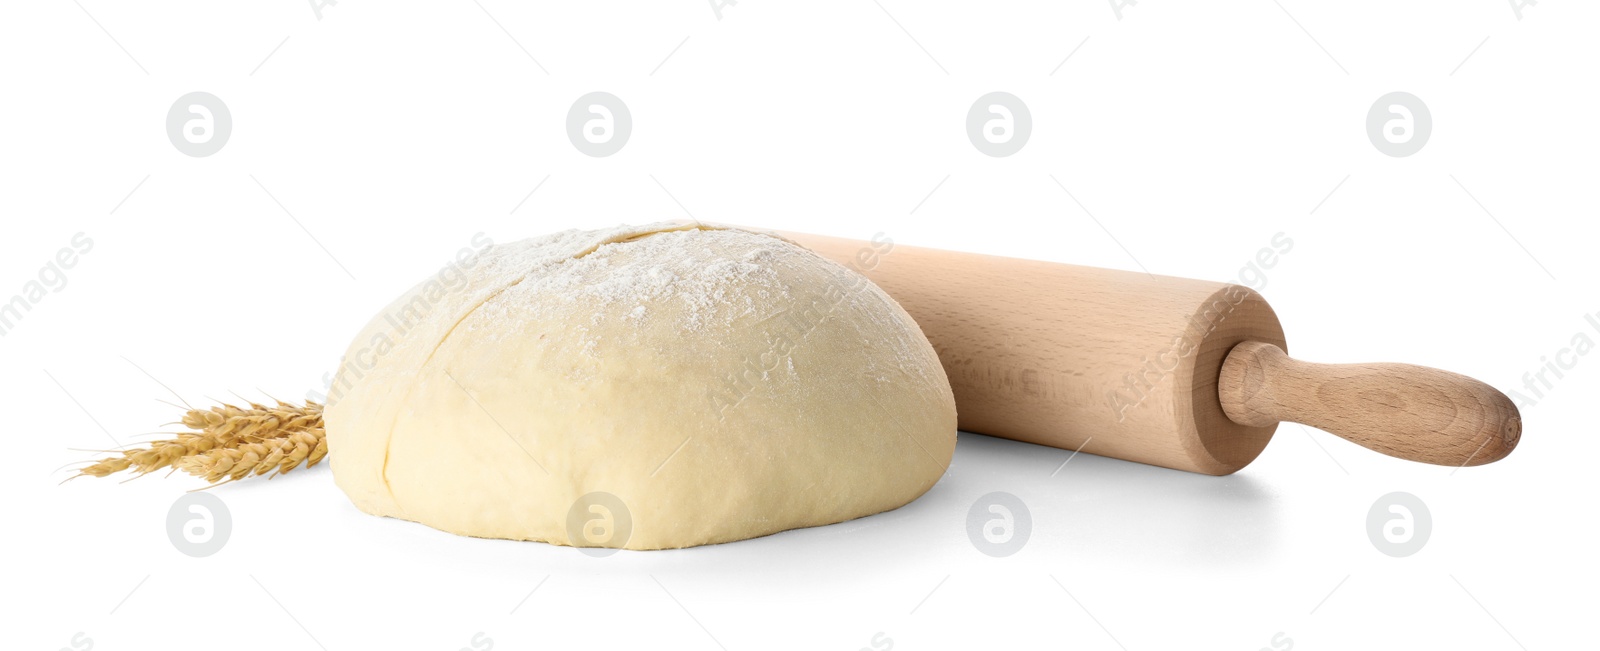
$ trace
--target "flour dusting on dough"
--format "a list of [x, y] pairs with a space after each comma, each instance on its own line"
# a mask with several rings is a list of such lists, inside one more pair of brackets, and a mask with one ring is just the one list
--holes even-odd
[[[898, 310], [881, 290], [853, 271], [825, 260], [838, 294], [820, 297], [815, 291], [800, 296], [782, 280], [780, 269], [815, 266], [820, 257], [779, 237], [735, 229], [705, 228], [677, 222], [593, 231], [566, 231], [497, 247], [486, 256], [489, 273], [500, 276], [509, 289], [478, 308], [473, 330], [502, 319], [525, 318], [530, 307], [537, 316], [580, 320], [584, 326], [578, 350], [591, 358], [602, 358], [608, 344], [624, 345], [629, 342], [606, 342], [598, 333], [614, 321], [639, 329], [657, 319], [668, 319], [681, 336], [728, 338], [736, 329], [800, 314], [807, 318], [837, 318], [839, 312], [875, 321], [867, 331], [883, 332]], [[897, 368], [877, 368], [862, 380], [873, 383], [892, 382], [904, 372], [926, 381], [926, 365], [917, 359], [921, 338], [908, 333], [891, 341], [862, 341], [863, 348], [883, 348], [893, 353]], [[791, 375], [797, 373], [793, 360], [783, 360], [779, 369]], [[504, 335], [517, 330], [496, 325], [484, 329]], [[518, 301], [518, 309], [507, 309], [507, 301]], [[805, 326], [791, 333], [803, 338]]]

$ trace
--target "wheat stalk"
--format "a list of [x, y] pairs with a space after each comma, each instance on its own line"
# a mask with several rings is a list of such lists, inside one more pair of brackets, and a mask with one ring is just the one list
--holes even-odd
[[179, 422], [194, 431], [174, 433], [174, 438], [154, 441], [142, 448], [123, 450], [79, 470], [78, 476], [103, 477], [131, 469], [141, 476], [165, 467], [179, 469], [218, 482], [211, 477], [228, 477], [230, 481], [272, 470], [272, 466], [262, 466], [269, 457], [277, 468], [275, 474], [286, 472], [303, 462], [309, 467], [321, 460], [326, 453], [321, 404], [309, 401], [304, 407], [278, 401], [275, 407], [249, 402], [247, 408], [226, 404], [206, 409], [189, 409]]

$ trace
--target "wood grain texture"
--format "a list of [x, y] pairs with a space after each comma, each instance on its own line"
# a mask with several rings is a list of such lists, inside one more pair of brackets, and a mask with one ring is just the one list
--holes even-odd
[[1362, 446], [1403, 459], [1450, 466], [1479, 465], [1499, 460], [1509, 454], [1520, 439], [1521, 423], [1518, 409], [1504, 394], [1470, 377], [1427, 367], [1386, 363], [1329, 365], [1308, 363], [1290, 358], [1280, 347], [1264, 342], [1243, 342], [1229, 353], [1220, 373], [1219, 399], [1228, 418], [1249, 426], [1266, 426], [1282, 421], [1296, 422], [1327, 430]]
[[785, 232], [782, 236], [871, 278], [910, 313], [935, 347], [953, 387], [961, 430], [1212, 475], [1230, 474], [1254, 460], [1268, 442], [1277, 424], [1244, 425], [1227, 418], [1218, 400], [1217, 379], [1226, 353], [1244, 340], [1286, 345], [1277, 317], [1259, 294], [1243, 286], [1063, 264], [948, 251]]

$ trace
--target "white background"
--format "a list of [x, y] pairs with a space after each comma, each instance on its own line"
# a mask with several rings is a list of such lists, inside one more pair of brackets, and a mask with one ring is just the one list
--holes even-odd
[[[1295, 240], [1264, 286], [1298, 358], [1324, 362], [1403, 361], [1448, 368], [1527, 395], [1523, 379], [1568, 346], [1599, 308], [1595, 5], [1546, 2], [1516, 12], [1505, 2], [1143, 2], [1116, 13], [1105, 3], [742, 2], [717, 16], [706, 3], [342, 2], [317, 14], [305, 3], [11, 2], [0, 25], [0, 83], [5, 89], [0, 189], [0, 300], [9, 300], [81, 231], [95, 246], [0, 342], [0, 389], [7, 411], [5, 647], [124, 649], [459, 649], [491, 638], [493, 648], [862, 649], [980, 648], [1165, 649], [1351, 648], [1554, 649], [1590, 644], [1596, 606], [1593, 509], [1600, 355], [1585, 356], [1524, 412], [1526, 435], [1507, 461], [1458, 471], [1389, 459], [1323, 433], [1287, 424], [1253, 466], [1221, 479], [1081, 455], [963, 433], [948, 477], [911, 506], [858, 521], [719, 546], [596, 558], [545, 544], [474, 540], [357, 512], [334, 486], [326, 466], [217, 490], [235, 522], [229, 543], [207, 559], [179, 555], [164, 533], [167, 509], [196, 479], [63, 480], [93, 450], [136, 441], [178, 416], [165, 385], [191, 402], [273, 395], [295, 400], [316, 388], [367, 317], [484, 232], [501, 243], [557, 230], [686, 217], [941, 247], [1227, 281], [1280, 231]], [[601, 89], [624, 99], [635, 121], [631, 139], [612, 157], [585, 157], [566, 139], [565, 114], [577, 96]], [[1368, 541], [1365, 518], [1375, 499], [1394, 490], [1417, 494], [1434, 517], [1431, 539], [1416, 556], [1389, 558]], [[999, 89], [1024, 99], [1034, 132], [1017, 155], [986, 157], [967, 140], [964, 117], [977, 96]], [[164, 132], [168, 107], [191, 90], [215, 93], [232, 111], [233, 135], [215, 156], [183, 156]], [[968, 542], [964, 518], [976, 498], [998, 490], [1025, 501], [1035, 528], [1020, 554], [991, 559]], [[1389, 158], [1367, 140], [1365, 115], [1377, 97], [1398, 89], [1427, 102], [1434, 132], [1417, 155]]]

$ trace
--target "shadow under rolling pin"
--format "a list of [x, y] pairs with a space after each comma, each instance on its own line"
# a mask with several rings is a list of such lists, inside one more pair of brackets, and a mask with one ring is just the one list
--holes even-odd
[[1431, 368], [1398, 364], [1319, 365], [1289, 359], [1282, 329], [1273, 310], [1256, 291], [1238, 285], [780, 231], [779, 235], [869, 277], [913, 316], [937, 351], [953, 388], [962, 430], [1206, 474], [1225, 475], [1243, 468], [1258, 456], [1282, 420], [1321, 428], [1371, 449], [1403, 459], [1452, 466], [1479, 465], [1503, 458], [1517, 445], [1522, 427], [1518, 410], [1504, 394], [1472, 378]]

